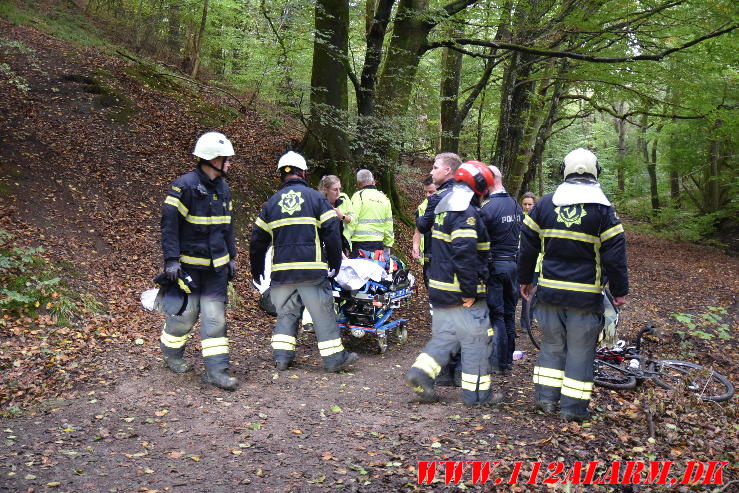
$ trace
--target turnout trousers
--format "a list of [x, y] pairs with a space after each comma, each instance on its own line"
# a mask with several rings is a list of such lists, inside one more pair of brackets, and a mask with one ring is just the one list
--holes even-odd
[[511, 370], [516, 337], [515, 324], [515, 312], [518, 299], [517, 264], [513, 258], [493, 260], [490, 264], [490, 272], [487, 287], [487, 303], [490, 315], [490, 321], [495, 333], [493, 352], [491, 356], [491, 365], [494, 370]]
[[343, 346], [338, 325], [336, 319], [331, 284], [327, 278], [317, 282], [310, 282], [276, 285], [271, 287], [271, 299], [276, 309], [277, 315], [277, 320], [271, 341], [274, 361], [290, 363], [295, 357], [297, 341], [297, 330], [303, 308], [307, 309], [310, 314], [318, 343], [319, 352], [327, 369], [334, 368], [344, 363], [348, 355]]
[[490, 353], [492, 344], [492, 329], [489, 322], [487, 307], [484, 301], [479, 301], [469, 308], [463, 306], [442, 308], [435, 306], [432, 322], [432, 337], [417, 358], [409, 371], [409, 375], [414, 374], [431, 386], [453, 354], [461, 353], [461, 383], [464, 405], [487, 404], [491, 399]]
[[167, 315], [164, 328], [160, 337], [160, 347], [164, 356], [179, 359], [183, 357], [188, 338], [193, 327], [200, 316], [200, 338], [205, 367], [210, 370], [229, 369], [229, 343], [225, 315], [227, 299], [228, 269], [224, 268], [219, 271], [191, 269], [187, 271], [191, 276], [196, 286], [188, 296], [187, 305], [184, 311], [179, 315]]
[[537, 401], [560, 402], [560, 410], [573, 415], [586, 416], [593, 389], [593, 362], [598, 336], [603, 326], [603, 314], [599, 313], [545, 304], [539, 301], [535, 309], [537, 319], [543, 330], [543, 337], [540, 351], [534, 371], [535, 397]]

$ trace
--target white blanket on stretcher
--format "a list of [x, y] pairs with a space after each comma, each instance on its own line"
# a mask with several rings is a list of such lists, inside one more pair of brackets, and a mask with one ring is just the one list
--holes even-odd
[[340, 270], [335, 279], [338, 284], [344, 289], [355, 290], [362, 288], [369, 279], [378, 282], [383, 280], [392, 281], [392, 275], [387, 272], [378, 264], [371, 260], [358, 258], [356, 259], [343, 259]]

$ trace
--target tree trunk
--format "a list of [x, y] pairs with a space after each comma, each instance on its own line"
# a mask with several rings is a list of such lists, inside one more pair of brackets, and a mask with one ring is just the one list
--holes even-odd
[[641, 117], [640, 125], [641, 135], [638, 140], [639, 147], [640, 147], [643, 159], [646, 165], [650, 183], [650, 196], [652, 209], [654, 213], [658, 213], [660, 208], [657, 185], [656, 162], [656, 156], [657, 138], [656, 136], [653, 144], [651, 156], [649, 150], [649, 142], [646, 135], [648, 127], [647, 122], [647, 115]]
[[[619, 192], [623, 194], [625, 191], [625, 158], [627, 149], [626, 144], [626, 120], [617, 118], [614, 121], [615, 128], [618, 135], [617, 164], [617, 184]], [[620, 102], [615, 105], [617, 114], [623, 114], [625, 111], [625, 103]]]
[[312, 161], [318, 176], [323, 172], [339, 175], [344, 186], [353, 186], [349, 143], [346, 131], [348, 120], [348, 97], [346, 64], [348, 51], [349, 0], [317, 0], [315, 10], [315, 35], [311, 83], [310, 108], [310, 117], [306, 134], [301, 147], [305, 157]]
[[201, 54], [202, 40], [205, 32], [208, 10], [209, 0], [204, 0], [201, 20], [200, 25], [195, 37], [192, 56], [193, 61], [192, 66], [191, 77], [196, 78], [199, 71], [201, 59]]
[[[459, 131], [457, 127], [458, 111], [458, 101], [462, 64], [462, 52], [443, 47], [441, 64], [440, 105], [440, 141], [438, 151], [459, 153]], [[458, 29], [449, 34], [453, 36], [461, 34]]]
[[[718, 211], [720, 207], [720, 188], [719, 175], [720, 144], [718, 139], [714, 135], [709, 142], [709, 149], [708, 156], [709, 160], [708, 173], [708, 178], [706, 182], [706, 189], [704, 193], [706, 210], [710, 212]], [[713, 129], [718, 127], [721, 123], [717, 122]]]

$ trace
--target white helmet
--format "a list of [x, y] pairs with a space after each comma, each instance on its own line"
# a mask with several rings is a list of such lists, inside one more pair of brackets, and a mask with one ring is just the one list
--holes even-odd
[[562, 172], [564, 178], [572, 174], [577, 174], [581, 175], [586, 173], [591, 175], [597, 179], [600, 171], [600, 166], [598, 165], [597, 158], [591, 151], [583, 148], [579, 148], [570, 152], [564, 159]]
[[217, 132], [208, 132], [199, 137], [196, 143], [193, 153], [195, 156], [209, 161], [218, 157], [226, 157], [235, 155], [232, 144], [224, 134]]
[[303, 170], [307, 170], [307, 166], [306, 161], [303, 156], [293, 151], [289, 151], [281, 156], [278, 162], [277, 170], [278, 170], [284, 167], [291, 167]]

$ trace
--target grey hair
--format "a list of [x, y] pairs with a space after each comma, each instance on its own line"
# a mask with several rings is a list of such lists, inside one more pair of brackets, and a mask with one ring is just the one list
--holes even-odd
[[436, 155], [434, 160], [439, 162], [445, 166], [450, 168], [455, 174], [459, 167], [462, 163], [461, 158], [457, 154], [449, 152], [445, 152]]
[[357, 173], [356, 177], [357, 179], [357, 184], [361, 185], [369, 183], [374, 182], [374, 178], [372, 172], [367, 169], [360, 169]]

